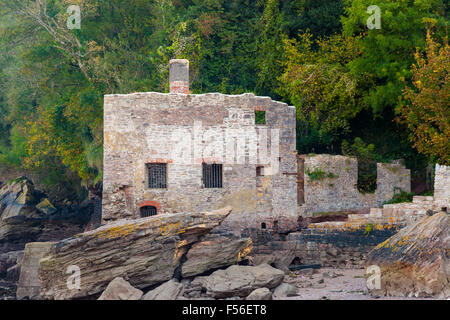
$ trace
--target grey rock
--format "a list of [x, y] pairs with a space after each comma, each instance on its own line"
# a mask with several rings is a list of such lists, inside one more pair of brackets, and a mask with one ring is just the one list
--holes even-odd
[[272, 300], [272, 295], [271, 291], [267, 288], [258, 288], [260, 289], [256, 289], [249, 294], [246, 299], [247, 300]]
[[25, 251], [22, 250], [18, 251], [13, 251], [1, 254], [0, 255], [0, 278], [5, 277], [6, 277], [8, 269], [20, 263], [23, 257], [24, 252]]
[[119, 276], [112, 281], [110, 283], [102, 294], [98, 300], [140, 300], [143, 294], [141, 290], [134, 288], [131, 284]]
[[146, 293], [142, 298], [142, 300], [176, 300], [183, 295], [183, 291], [184, 287], [182, 283], [180, 283], [175, 279], [171, 279], [173, 280], [168, 281], [154, 289]]
[[294, 286], [287, 283], [283, 283], [276, 287], [273, 294], [274, 298], [280, 299], [281, 298], [296, 296], [297, 296], [298, 289]]
[[205, 279], [204, 286], [209, 294], [216, 298], [223, 298], [236, 296], [245, 297], [249, 295], [253, 290], [264, 287], [271, 289], [277, 287], [282, 281], [284, 277], [284, 272], [265, 264], [257, 266], [244, 266], [234, 265], [224, 270], [218, 270]]
[[17, 265], [12, 266], [9, 268], [7, 270], [5, 279], [8, 281], [17, 282], [19, 279], [20, 275], [21, 265], [19, 264], [15, 264]]

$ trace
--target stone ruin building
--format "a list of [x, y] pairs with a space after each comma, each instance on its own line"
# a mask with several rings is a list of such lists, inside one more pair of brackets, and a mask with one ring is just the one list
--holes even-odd
[[[348, 237], [337, 236], [355, 221], [358, 229], [376, 218], [397, 222], [395, 215], [389, 215], [377, 210], [399, 190], [410, 192], [410, 171], [398, 162], [377, 164], [377, 190], [373, 193], [361, 194], [357, 189], [358, 165], [356, 158], [333, 155], [298, 155], [296, 149], [296, 109], [292, 106], [253, 94], [230, 95], [219, 93], [193, 94], [189, 93], [189, 62], [185, 60], [171, 60], [169, 70], [170, 93], [154, 92], [106, 95], [104, 99], [104, 146], [103, 223], [121, 219], [133, 219], [152, 215], [194, 211], [207, 211], [230, 205], [234, 210], [220, 227], [220, 232], [239, 237], [250, 236], [254, 239], [257, 254], [278, 250], [299, 251], [306, 261], [325, 261], [326, 249], [341, 245], [348, 248]], [[300, 222], [334, 212], [347, 212], [348, 221], [336, 222], [330, 227], [324, 222], [310, 225], [305, 232], [299, 233]], [[373, 238], [372, 242], [364, 240], [351, 240], [350, 251], [360, 257], [360, 253], [393, 233], [379, 230], [381, 238]], [[321, 179], [313, 179], [310, 172], [321, 172]], [[324, 230], [328, 230], [327, 236], [323, 237]], [[322, 235], [318, 239], [315, 231]], [[445, 172], [448, 181], [448, 167]]]

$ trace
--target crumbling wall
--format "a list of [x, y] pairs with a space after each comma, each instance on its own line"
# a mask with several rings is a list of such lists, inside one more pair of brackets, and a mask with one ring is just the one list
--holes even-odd
[[439, 202], [441, 202], [448, 205], [450, 202], [450, 166], [436, 164], [435, 170], [434, 187], [434, 199]]
[[[210, 210], [229, 205], [233, 206], [233, 213], [224, 222], [222, 228], [229, 230], [240, 230], [245, 223], [255, 225], [267, 218], [274, 220], [280, 216], [289, 218], [289, 223], [280, 218], [280, 227], [294, 225], [297, 219], [296, 171], [295, 130], [295, 108], [274, 101], [267, 97], [257, 97], [252, 94], [230, 95], [215, 93], [195, 95], [191, 94], [168, 94], [151, 92], [125, 95], [106, 95], [104, 101], [104, 163], [103, 222], [126, 218], [139, 218], [139, 204], [145, 201], [154, 201], [160, 204], [160, 213], [172, 213], [188, 211]], [[242, 156], [249, 159], [253, 147], [261, 150], [260, 141], [256, 139], [255, 132], [267, 130], [268, 155], [277, 153], [276, 162], [258, 163], [227, 161], [223, 164], [223, 188], [202, 188], [202, 163], [222, 163], [220, 159], [227, 159], [229, 153], [223, 139], [226, 134], [236, 134], [236, 144], [244, 141], [247, 146]], [[167, 189], [151, 189], [147, 187], [146, 163], [167, 163]], [[217, 139], [217, 131], [223, 136], [213, 143], [224, 147], [214, 152], [209, 152], [205, 145], [208, 139]], [[255, 125], [255, 110], [266, 111], [266, 125]], [[180, 162], [173, 150], [179, 150], [181, 145], [181, 151], [192, 155], [191, 161]], [[264, 164], [264, 176], [256, 177], [256, 168]], [[279, 137], [279, 146], [274, 145]]]
[[[410, 170], [405, 168], [402, 164], [396, 163], [377, 163], [377, 190], [373, 193], [362, 193], [357, 190], [358, 172], [358, 163], [356, 158], [334, 155], [320, 154], [322, 155], [305, 155], [305, 162], [304, 188], [305, 192], [305, 204], [299, 207], [299, 213], [303, 216], [310, 216], [315, 213], [333, 212], [347, 210], [355, 210], [381, 206], [385, 201], [390, 200], [396, 190], [402, 190], [410, 193]], [[318, 174], [322, 177], [317, 178]]]

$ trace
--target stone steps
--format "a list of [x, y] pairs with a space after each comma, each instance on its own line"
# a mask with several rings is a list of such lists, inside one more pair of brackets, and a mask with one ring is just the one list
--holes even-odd
[[417, 220], [426, 215], [428, 210], [437, 211], [449, 205], [443, 201], [435, 201], [433, 197], [429, 196], [414, 196], [412, 202], [392, 204], [387, 204], [380, 208], [371, 208], [369, 214], [348, 214], [347, 221], [335, 222], [328, 222], [314, 223], [309, 225], [308, 228], [317, 229], [357, 229], [369, 224], [376, 225], [395, 225], [401, 227], [409, 223]]

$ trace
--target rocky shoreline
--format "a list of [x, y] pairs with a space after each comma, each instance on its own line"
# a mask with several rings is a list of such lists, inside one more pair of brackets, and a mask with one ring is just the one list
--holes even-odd
[[253, 254], [252, 238], [236, 238], [213, 231], [232, 213], [232, 207], [227, 207], [209, 212], [189, 212], [174, 214], [164, 214], [132, 220], [120, 220], [100, 227], [91, 209], [77, 218], [74, 210], [64, 210], [53, 204], [25, 178], [19, 178], [0, 188], [0, 300], [24, 299], [43, 300], [81, 299], [118, 300], [224, 300], [359, 299], [445, 299], [449, 297], [449, 262], [447, 253], [450, 246], [448, 234], [449, 217], [447, 212], [430, 212], [420, 220], [411, 223], [367, 254], [366, 267], [377, 265], [381, 267], [381, 290], [367, 289], [367, 273], [361, 268], [321, 268], [317, 266], [293, 266], [292, 256], [275, 252], [268, 255]]

